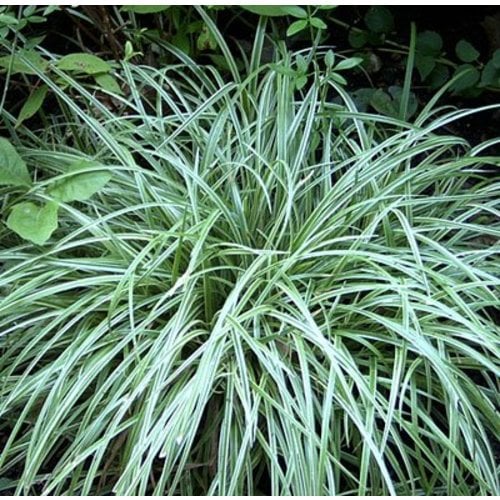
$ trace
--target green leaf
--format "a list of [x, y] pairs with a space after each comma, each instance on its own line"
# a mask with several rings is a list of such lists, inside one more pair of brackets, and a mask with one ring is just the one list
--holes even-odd
[[329, 75], [330, 78], [341, 85], [345, 85], [347, 84], [347, 80], [341, 75], [337, 73], [333, 72], [332, 71]]
[[[370, 103], [373, 108], [380, 113], [397, 118], [399, 115], [399, 111], [403, 90], [400, 86], [390, 86], [388, 94], [381, 89], [376, 90], [371, 96]], [[418, 106], [418, 102], [414, 93], [411, 91], [409, 98], [407, 116], [410, 117], [416, 112]]]
[[376, 89], [370, 88], [360, 88], [353, 92], [352, 93], [352, 97], [358, 111], [362, 112], [366, 112], [369, 105], [372, 97]]
[[197, 39], [197, 49], [201, 51], [208, 50], [213, 50], [217, 48], [217, 43], [212, 33], [208, 28], [208, 26], [204, 25]]
[[304, 75], [298, 76], [295, 81], [295, 88], [298, 90], [302, 89], [306, 84], [307, 82], [307, 76]]
[[48, 88], [46, 85], [43, 85], [33, 91], [28, 98], [24, 103], [19, 113], [16, 123], [15, 128], [19, 127], [23, 121], [35, 115], [42, 106], [44, 101], [47, 94]]
[[301, 54], [298, 54], [295, 59], [299, 72], [303, 73], [307, 72], [308, 66], [308, 62], [306, 58]]
[[128, 12], [132, 12], [138, 14], [146, 14], [157, 13], [162, 12], [170, 8], [170, 5], [125, 5], [121, 7], [121, 11]]
[[21, 186], [31, 186], [31, 179], [27, 167], [25, 163], [16, 150], [8, 140], [0, 137], [0, 185]]
[[368, 40], [368, 34], [364, 31], [350, 30], [348, 36], [348, 40], [351, 47], [356, 48], [360, 48], [364, 46], [367, 42]]
[[310, 24], [314, 27], [318, 29], [326, 29], [327, 27], [327, 26], [324, 22], [324, 21], [319, 18], [315, 17], [311, 17], [309, 20]]
[[481, 87], [491, 86], [495, 87], [500, 88], [500, 69], [496, 67], [493, 58], [485, 65], [482, 71], [481, 75], [481, 79], [480, 83]]
[[350, 57], [352, 58], [345, 59], [339, 62], [335, 67], [335, 71], [339, 71], [343, 70], [350, 69], [359, 65], [363, 62], [363, 59], [359, 57]]
[[60, 70], [82, 73], [93, 75], [101, 73], [107, 73], [111, 70], [111, 66], [101, 58], [91, 54], [83, 53], [72, 53], [74, 54], [69, 54], [63, 57], [58, 61], [57, 66]]
[[67, 173], [71, 175], [66, 175], [55, 183], [48, 191], [50, 195], [62, 202], [83, 201], [89, 198], [105, 186], [112, 176], [109, 170], [105, 170], [103, 165], [94, 161], [83, 160], [70, 165]]
[[283, 75], [290, 77], [292, 77], [296, 76], [296, 71], [292, 69], [288, 66], [281, 64], [272, 63], [271, 65], [270, 63], [270, 68], [277, 73]]
[[376, 33], [388, 33], [394, 30], [394, 19], [392, 14], [388, 8], [381, 6], [371, 6], [368, 10], [364, 18], [365, 23], [369, 30]]
[[325, 64], [327, 68], [332, 68], [334, 64], [335, 60], [335, 55], [334, 53], [330, 48], [325, 55]]
[[420, 75], [421, 80], [425, 80], [430, 74], [436, 66], [436, 59], [434, 56], [417, 53], [415, 57], [415, 65]]
[[14, 206], [7, 220], [6, 224], [10, 229], [23, 238], [36, 244], [41, 245], [47, 241], [55, 230], [58, 224], [57, 220], [58, 204], [51, 202], [41, 206], [30, 202], [22, 202]]
[[433, 70], [430, 74], [427, 79], [427, 83], [428, 83], [431, 89], [436, 89], [442, 86], [448, 81], [450, 74], [448, 67], [443, 64], [437, 64]]
[[416, 42], [416, 51], [424, 55], [434, 56], [438, 56], [441, 52], [443, 44], [442, 37], [437, 33], [433, 31], [425, 31], [418, 34]]
[[[47, 68], [49, 62], [45, 60], [38, 53], [32, 50], [24, 50], [24, 49], [15, 54], [1, 57], [0, 58], [0, 68], [11, 69], [11, 74], [15, 74], [19, 73], [29, 75], [36, 75], [40, 72], [44, 72]], [[24, 58], [36, 68], [34, 70], [22, 59]]]
[[307, 12], [302, 8], [298, 6], [272, 5], [268, 6], [260, 5], [241, 5], [241, 8], [251, 12], [262, 16], [277, 17], [281, 17], [289, 15], [293, 17], [300, 18], [302, 19], [307, 18]]
[[370, 101], [371, 106], [380, 113], [390, 116], [398, 116], [399, 111], [394, 104], [392, 99], [390, 95], [385, 92], [381, 89], [377, 89], [372, 95]]
[[296, 34], [305, 29], [308, 25], [306, 20], [297, 20], [292, 23], [288, 28], [286, 34], [288, 36], [292, 36]]
[[111, 75], [106, 73], [94, 75], [94, 79], [97, 85], [102, 89], [110, 93], [121, 95], [124, 95], [116, 79]]
[[10, 15], [6, 14], [0, 14], [0, 25], [8, 26], [9, 25], [17, 25], [19, 21], [14, 17]]
[[460, 40], [456, 45], [455, 51], [458, 58], [462, 61], [468, 63], [472, 62], [478, 59], [480, 53], [476, 50], [472, 44], [465, 40]]
[[473, 66], [469, 64], [465, 64], [456, 68], [455, 72], [453, 76], [454, 77], [463, 72], [469, 70], [460, 77], [451, 85], [450, 90], [456, 93], [460, 93], [477, 85], [480, 80], [481, 75], [478, 69]]
[[180, 32], [178, 33], [172, 37], [172, 39], [171, 43], [176, 47], [186, 54], [190, 56], [191, 46], [190, 41], [188, 36], [184, 33]]

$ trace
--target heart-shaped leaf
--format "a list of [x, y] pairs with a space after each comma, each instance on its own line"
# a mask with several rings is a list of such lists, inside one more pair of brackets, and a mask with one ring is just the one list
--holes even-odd
[[83, 160], [75, 163], [70, 166], [68, 170], [68, 174], [56, 182], [48, 191], [51, 196], [63, 202], [79, 201], [83, 201], [87, 199], [104, 187], [111, 178], [111, 173], [107, 170], [105, 170], [102, 164], [93, 161]]
[[31, 186], [31, 179], [27, 167], [25, 163], [16, 150], [8, 140], [4, 138], [0, 138], [0, 185], [21, 186]]
[[41, 245], [47, 241], [57, 227], [57, 218], [58, 204], [53, 202], [41, 206], [30, 202], [23, 202], [14, 206], [7, 220], [7, 225], [10, 229], [23, 238], [36, 244]]

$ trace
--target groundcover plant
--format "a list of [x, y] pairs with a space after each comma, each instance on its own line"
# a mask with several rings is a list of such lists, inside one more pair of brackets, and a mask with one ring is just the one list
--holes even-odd
[[[499, 331], [494, 314], [498, 301], [498, 182], [487, 174], [499, 166], [499, 158], [488, 154], [495, 141], [472, 147], [463, 139], [446, 133], [446, 125], [471, 112], [439, 107], [438, 95], [411, 123], [401, 119], [357, 112], [347, 92], [318, 68], [300, 93], [295, 88], [294, 73], [259, 64], [263, 35], [260, 30], [245, 71], [238, 71], [222, 40], [232, 77], [223, 79], [214, 68], [196, 66], [179, 52], [179, 64], [160, 69], [122, 63], [120, 81], [128, 95], [112, 95], [114, 105], [57, 69], [51, 78], [39, 73], [61, 106], [42, 130], [14, 129], [15, 118], [4, 112], [11, 141], [37, 182], [30, 187], [1, 186], [3, 222], [17, 203], [55, 203], [59, 226], [42, 245], [23, 240], [4, 223], [0, 229], [0, 350], [1, 487], [22, 494], [264, 494], [287, 495], [361, 494], [498, 494], [498, 375]], [[84, 160], [108, 175], [101, 189], [86, 199], [55, 197], [51, 179], [68, 179], [68, 167]], [[295, 69], [296, 57], [286, 53], [276, 56], [280, 68]]]

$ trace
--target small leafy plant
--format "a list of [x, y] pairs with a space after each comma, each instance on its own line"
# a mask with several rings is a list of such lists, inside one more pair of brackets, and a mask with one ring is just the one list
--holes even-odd
[[10, 214], [6, 221], [6, 226], [24, 239], [39, 245], [44, 244], [58, 227], [58, 208], [60, 202], [85, 201], [98, 191], [104, 187], [111, 177], [109, 170], [105, 170], [99, 163], [85, 160], [75, 162], [69, 166], [67, 174], [50, 180], [37, 183], [33, 183], [26, 164], [13, 146], [5, 138], [0, 138], [0, 185], [8, 186], [14, 188], [32, 188], [35, 192], [44, 191], [53, 199], [40, 205], [29, 201], [23, 201], [12, 206]]

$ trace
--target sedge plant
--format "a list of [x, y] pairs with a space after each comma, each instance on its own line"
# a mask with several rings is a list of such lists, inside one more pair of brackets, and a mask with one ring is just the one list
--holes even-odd
[[[413, 121], [358, 112], [345, 89], [317, 67], [306, 87], [297, 92], [292, 75], [259, 64], [264, 32], [261, 21], [245, 75], [238, 71], [223, 39], [218, 39], [233, 74], [229, 79], [211, 67], [197, 66], [178, 50], [179, 64], [159, 69], [123, 62], [119, 73], [124, 95], [112, 95], [115, 107], [57, 68], [57, 79], [39, 73], [61, 106], [42, 130], [14, 129], [15, 118], [3, 113], [13, 143], [40, 183], [26, 191], [2, 186], [4, 215], [22, 199], [42, 203], [54, 201], [43, 179], [64, 178], [68, 165], [81, 160], [96, 162], [111, 175], [109, 182], [88, 200], [58, 204], [59, 225], [47, 242], [39, 246], [22, 240], [3, 223], [0, 229], [0, 475], [3, 486], [18, 494], [73, 495], [108, 494], [293, 495], [498, 494], [498, 316], [498, 181], [486, 174], [499, 166], [499, 158], [489, 153], [497, 140], [472, 147], [464, 139], [446, 132], [446, 125], [472, 112], [439, 107], [439, 93]], [[294, 58], [284, 53], [279, 64], [294, 69]], [[332, 95], [342, 97], [343, 104], [332, 104]]]

